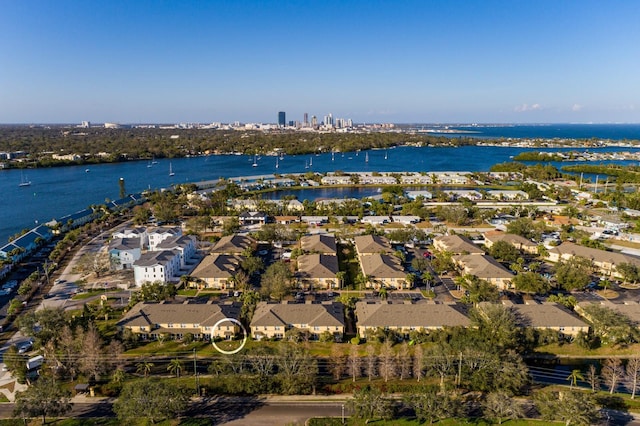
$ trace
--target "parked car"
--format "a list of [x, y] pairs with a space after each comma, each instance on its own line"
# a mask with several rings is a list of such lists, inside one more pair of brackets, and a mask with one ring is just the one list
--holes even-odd
[[33, 345], [31, 341], [24, 343], [19, 346], [18, 351], [19, 354], [23, 354], [29, 351], [33, 348]]

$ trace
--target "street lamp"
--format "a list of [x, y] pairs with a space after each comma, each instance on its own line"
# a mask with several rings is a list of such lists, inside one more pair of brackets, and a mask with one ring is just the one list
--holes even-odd
[[345, 422], [345, 405], [343, 404], [342, 403], [341, 408], [342, 423], [344, 426]]

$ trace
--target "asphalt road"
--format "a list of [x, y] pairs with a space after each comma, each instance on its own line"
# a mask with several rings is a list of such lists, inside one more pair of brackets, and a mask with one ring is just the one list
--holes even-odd
[[[218, 425], [225, 424], [236, 426], [272, 426], [290, 424], [304, 424], [308, 418], [319, 416], [342, 416], [344, 403], [337, 401], [271, 401], [262, 397], [240, 397], [230, 398], [220, 397], [218, 398], [206, 398], [194, 401], [186, 414], [186, 417], [206, 418], [211, 419], [212, 424]], [[112, 409], [113, 400], [107, 399], [89, 403], [81, 402], [74, 402], [72, 411], [68, 416], [74, 418], [114, 417], [115, 415]], [[12, 418], [14, 404], [10, 403], [0, 404], [0, 418]], [[344, 416], [350, 415], [345, 406]]]

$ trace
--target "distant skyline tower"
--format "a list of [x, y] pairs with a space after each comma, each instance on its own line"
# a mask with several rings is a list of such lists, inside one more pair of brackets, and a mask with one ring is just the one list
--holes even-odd
[[284, 111], [280, 111], [279, 113], [278, 111], [278, 125], [282, 127], [285, 127], [286, 125], [286, 114]]
[[303, 121], [304, 125], [308, 125], [308, 113], [305, 112], [304, 114], [304, 118]]
[[319, 124], [317, 122], [317, 118], [314, 114], [314, 116], [312, 116], [312, 120], [311, 124], [314, 128], [315, 127]]

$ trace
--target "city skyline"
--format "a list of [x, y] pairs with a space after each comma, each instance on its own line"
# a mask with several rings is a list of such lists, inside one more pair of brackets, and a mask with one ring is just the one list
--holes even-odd
[[0, 21], [0, 123], [77, 123], [81, 121], [126, 123], [235, 122], [277, 123], [277, 111], [286, 111], [287, 121], [305, 122], [304, 113], [322, 118], [325, 114], [353, 119], [354, 123], [492, 123], [640, 122], [640, 90], [635, 77], [640, 61], [634, 54], [640, 35], [636, 22], [640, 14], [640, 4], [631, 0], [616, 2], [614, 7], [598, 1], [566, 1], [514, 2], [484, 1], [451, 2], [327, 1], [322, 3], [265, 1], [227, 2], [115, 2], [85, 4], [70, 0], [55, 2], [34, 0], [6, 3]]

